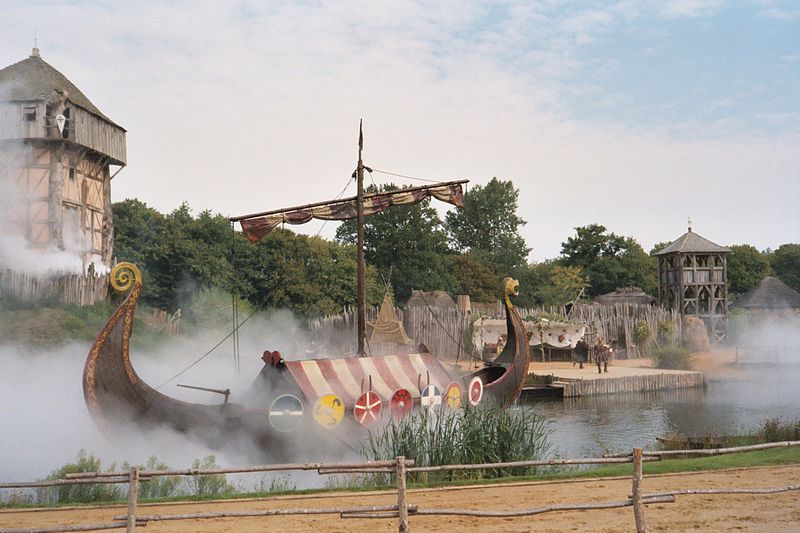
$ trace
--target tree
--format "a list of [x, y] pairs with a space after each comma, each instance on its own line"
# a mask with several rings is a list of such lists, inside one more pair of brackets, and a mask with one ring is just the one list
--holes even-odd
[[[354, 247], [327, 241], [318, 237], [299, 236], [289, 230], [277, 229], [255, 245], [244, 244], [238, 248], [235, 259], [240, 294], [259, 308], [286, 308], [304, 316], [337, 313], [345, 306], [355, 306], [357, 297], [357, 270]], [[367, 304], [377, 304], [381, 301], [382, 295], [374, 268], [367, 268]]]
[[769, 273], [769, 262], [766, 256], [750, 245], [745, 244], [741, 245], [733, 245], [729, 247], [731, 251], [727, 259], [727, 273], [729, 288], [734, 295], [740, 295], [751, 289]]
[[611, 292], [618, 288], [629, 286], [637, 286], [650, 295], [657, 289], [657, 262], [645, 252], [643, 248], [632, 238], [619, 236], [613, 233], [607, 233], [607, 229], [598, 223], [576, 228], [576, 235], [567, 239], [562, 245], [562, 256], [559, 260], [566, 266], [580, 266], [589, 278], [588, 296], [592, 297]]
[[795, 290], [800, 291], [800, 244], [783, 244], [774, 251], [771, 258], [772, 269], [776, 277]]
[[[482, 302], [495, 302], [498, 298], [498, 288], [500, 284], [500, 279], [490, 268], [471, 253], [467, 252], [462, 254], [450, 254], [443, 257], [445, 267], [452, 279], [452, 283], [448, 288], [449, 292], [456, 294], [468, 294], [473, 301]], [[520, 304], [518, 298], [514, 303]]]
[[445, 227], [450, 236], [451, 244], [459, 252], [471, 251], [501, 276], [510, 275], [526, 265], [528, 255], [531, 250], [519, 232], [519, 228], [527, 223], [517, 214], [519, 191], [514, 186], [512, 181], [501, 181], [495, 177], [485, 186], [475, 186], [464, 195], [464, 208], [446, 213]]
[[[390, 282], [398, 302], [406, 301], [410, 297], [412, 289], [430, 290], [443, 288], [453, 284], [444, 266], [444, 256], [448, 253], [447, 238], [436, 210], [429, 206], [431, 201], [427, 200], [415, 205], [391, 207], [379, 213], [365, 217], [365, 256], [368, 264], [373, 265], [384, 278]], [[357, 240], [356, 220], [344, 221], [337, 229], [336, 237], [339, 242], [345, 244], [355, 244]], [[367, 188], [368, 193], [398, 190], [395, 184], [386, 184], [379, 189], [373, 185]]]
[[540, 289], [539, 294], [542, 305], [547, 306], [554, 306], [563, 305], [576, 299], [580, 294], [582, 289], [586, 289], [589, 282], [587, 277], [580, 266], [564, 266], [553, 263], [549, 273], [549, 283]]

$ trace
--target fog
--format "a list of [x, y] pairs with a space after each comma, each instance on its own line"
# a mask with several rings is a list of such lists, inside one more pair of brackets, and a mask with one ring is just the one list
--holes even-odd
[[[34, 352], [27, 348], [8, 344], [0, 345], [0, 359], [3, 363], [3, 371], [0, 375], [0, 428], [0, 481], [27, 481], [44, 477], [63, 464], [74, 461], [81, 449], [101, 459], [104, 468], [124, 463], [143, 464], [153, 455], [173, 469], [190, 467], [193, 460], [213, 453], [221, 466], [273, 463], [271, 450], [259, 449], [249, 440], [226, 443], [221, 449], [212, 449], [190, 436], [164, 429], [143, 431], [137, 427], [115, 425], [111, 436], [101, 433], [90, 416], [83, 397], [82, 372], [91, 343], [76, 343], [56, 349]], [[131, 348], [132, 364], [142, 380], [171, 397], [198, 403], [219, 404], [223, 398], [216, 394], [176, 387], [178, 383], [231, 390], [231, 402], [236, 402], [255, 379], [263, 364], [260, 358], [264, 349], [277, 350], [288, 355], [306, 342], [297, 322], [288, 312], [275, 312], [268, 316], [256, 315], [241, 328], [239, 375], [235, 370], [230, 339], [178, 378], [169, 380], [199, 358], [231, 330], [207, 331], [193, 338], [178, 337], [165, 340], [158, 348], [144, 351]], [[330, 451], [327, 443], [299, 442], [292, 460], [314, 461], [351, 459], [357, 454], [353, 449], [344, 447]], [[277, 477], [297, 487], [321, 485], [325, 481], [314, 473], [296, 473], [288, 477], [281, 473], [274, 476], [248, 475], [233, 479], [241, 487], [251, 490], [260, 486], [262, 480]]]

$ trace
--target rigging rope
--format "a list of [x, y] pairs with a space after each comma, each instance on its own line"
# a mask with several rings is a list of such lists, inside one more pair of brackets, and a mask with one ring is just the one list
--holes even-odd
[[229, 333], [224, 337], [213, 347], [202, 356], [175, 375], [156, 387], [154, 388], [158, 390], [178, 377], [196, 365], [215, 350], [225, 341], [232, 336], [237, 333], [240, 328], [252, 317], [256, 314], [257, 310], [254, 310], [240, 323]]
[[373, 168], [372, 171], [392, 176], [404, 178], [414, 180], [431, 183], [437, 183], [442, 180], [434, 180], [401, 174]]
[[[445, 333], [451, 340], [457, 343], [458, 353], [460, 353], [462, 349], [461, 341], [454, 338], [439, 320], [435, 313], [426, 300], [422, 290], [419, 293], [422, 300], [425, 304], [428, 309], [431, 313], [437, 323]], [[472, 352], [468, 352], [467, 350], [464, 350], [464, 353], [468, 355], [474, 359], [491, 365], [491, 362], [485, 361], [483, 358], [476, 355]]]
[[[333, 200], [337, 200], [342, 197], [349, 187], [352, 182], [352, 178], [348, 178], [345, 186], [341, 191]], [[329, 220], [325, 220], [316, 235], [314, 236], [319, 237], [322, 231], [325, 227]]]

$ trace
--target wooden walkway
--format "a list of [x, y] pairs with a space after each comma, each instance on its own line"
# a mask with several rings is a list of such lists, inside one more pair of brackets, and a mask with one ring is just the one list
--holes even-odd
[[[554, 394], [563, 397], [571, 397], [630, 392], [641, 392], [700, 387], [704, 386], [704, 374], [696, 371], [668, 370], [636, 366], [635, 361], [614, 361], [609, 365], [607, 373], [598, 374], [597, 365], [585, 363], [583, 369], [568, 362], [544, 363], [532, 363], [529, 371], [535, 374], [552, 376], [551, 388], [561, 389], [561, 394]], [[533, 389], [525, 388], [523, 394], [537, 395]], [[542, 387], [537, 387], [539, 393]]]

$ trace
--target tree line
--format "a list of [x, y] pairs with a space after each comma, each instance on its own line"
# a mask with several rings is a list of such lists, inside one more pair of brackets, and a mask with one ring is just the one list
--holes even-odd
[[[523, 307], [561, 305], [579, 297], [592, 298], [621, 287], [636, 286], [653, 296], [657, 291], [657, 259], [651, 255], [669, 243], [658, 243], [648, 254], [634, 238], [617, 235], [599, 223], [580, 227], [562, 243], [560, 257], [534, 264], [526, 261], [531, 249], [518, 231], [526, 222], [518, 213], [519, 191], [512, 182], [494, 178], [485, 185], [474, 186], [464, 194], [464, 208], [448, 211], [443, 220], [428, 201], [412, 206], [398, 206], [365, 218], [365, 253], [367, 260], [367, 300], [372, 305], [380, 304], [385, 287], [390, 287], [398, 304], [406, 301], [414, 290], [444, 290], [451, 294], [469, 294], [473, 301], [494, 302], [501, 277], [510, 275], [520, 280], [521, 294], [516, 303]], [[279, 228], [256, 244], [249, 243], [223, 215], [204, 210], [195, 217], [186, 203], [164, 215], [137, 199], [113, 203], [116, 259], [140, 264], [145, 280], [143, 302], [162, 309], [186, 308], [200, 288], [217, 288], [236, 295], [256, 308], [287, 308], [303, 316], [330, 314], [356, 304], [356, 226], [354, 220], [341, 223], [333, 240], [299, 234]], [[729, 246], [728, 268], [729, 290], [734, 296], [746, 292], [767, 275], [775, 275], [796, 290], [800, 290], [800, 244], [785, 244], [774, 250], [760, 251], [748, 244]], [[370, 193], [398, 189], [395, 184], [367, 188]]]

